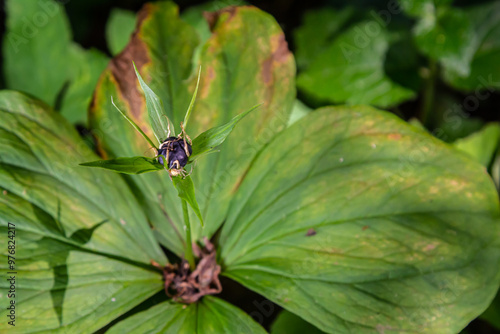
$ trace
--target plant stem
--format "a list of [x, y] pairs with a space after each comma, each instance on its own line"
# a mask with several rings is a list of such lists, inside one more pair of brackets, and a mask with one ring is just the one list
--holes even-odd
[[438, 66], [436, 61], [430, 58], [429, 63], [429, 76], [425, 82], [425, 87], [423, 93], [423, 100], [421, 112], [421, 121], [424, 126], [428, 126], [429, 117], [432, 112], [434, 107], [435, 95], [435, 89], [438, 71]]
[[185, 257], [188, 262], [190, 266], [191, 271], [195, 271], [195, 263], [193, 253], [191, 235], [191, 230], [189, 217], [187, 203], [183, 198], [182, 200], [182, 204], [184, 220], [185, 224], [186, 238], [186, 243], [187, 245], [185, 253]]

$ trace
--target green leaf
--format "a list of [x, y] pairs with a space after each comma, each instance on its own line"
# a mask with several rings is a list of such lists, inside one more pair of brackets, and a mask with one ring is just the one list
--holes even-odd
[[151, 158], [139, 156], [137, 157], [128, 157], [118, 158], [107, 160], [100, 160], [91, 162], [81, 163], [80, 166], [93, 167], [97, 167], [106, 169], [114, 171], [121, 173], [130, 174], [140, 174], [144, 173], [157, 171], [164, 170], [164, 166], [159, 163], [155, 158]]
[[294, 123], [312, 111], [313, 110], [299, 100], [297, 99], [294, 104], [290, 117], [288, 124], [288, 126], [292, 125]]
[[473, 36], [472, 24], [467, 12], [456, 8], [445, 8], [436, 12], [434, 16], [420, 20], [413, 30], [417, 46], [422, 52], [431, 58], [440, 62], [444, 68], [462, 75], [468, 75], [470, 71], [470, 62], [472, 55], [469, 51], [469, 47]]
[[178, 303], [166, 302], [157, 305], [145, 311], [134, 315], [112, 327], [107, 333], [111, 334], [122, 333], [173, 333], [213, 334], [225, 333], [230, 334], [234, 333], [243, 334], [266, 334], [265, 330], [255, 322], [252, 318], [242, 311], [234, 306], [218, 298], [210, 296], [205, 296], [200, 302], [195, 304], [183, 305]]
[[125, 47], [129, 41], [135, 27], [135, 13], [131, 11], [125, 10], [118, 8], [113, 8], [111, 11], [110, 16], [107, 22], [106, 27], [106, 39], [108, 47], [112, 55], [116, 55], [120, 53]]
[[[466, 54], [469, 61], [469, 71], [465, 73], [453, 70], [449, 68], [445, 68], [443, 74], [445, 80], [454, 87], [460, 89], [475, 92], [475, 98], [482, 100], [488, 98], [493, 91], [500, 89], [500, 81], [498, 73], [500, 73], [500, 66], [497, 60], [500, 55], [500, 21], [498, 15], [500, 11], [500, 3], [496, 1], [464, 9], [469, 19], [472, 23], [473, 32], [471, 37], [467, 43]], [[487, 88], [490, 92], [479, 92]]]
[[61, 114], [69, 121], [74, 124], [80, 124], [87, 125], [87, 111], [90, 105], [92, 99], [92, 95], [100, 75], [107, 65], [109, 61], [108, 57], [100, 51], [92, 49], [87, 51], [76, 45], [72, 45], [71, 51], [72, 51], [71, 57], [72, 61], [70, 82], [68, 88], [63, 97], [60, 110]]
[[492, 166], [491, 170], [491, 174], [496, 186], [498, 191], [500, 192], [500, 149], [495, 159]]
[[22, 91], [38, 97], [52, 106], [56, 104], [56, 98], [68, 79], [68, 70], [71, 64], [71, 60], [69, 56], [71, 52], [71, 31], [63, 6], [52, 0], [44, 1], [22, 0], [7, 0], [6, 5], [7, 20], [6, 25], [6, 33], [3, 43], [3, 70], [8, 88]]
[[[9, 223], [15, 224], [17, 288], [16, 303], [18, 314], [16, 329], [23, 333], [41, 332], [93, 332], [162, 289], [162, 275], [149, 265], [152, 260], [163, 264], [168, 261], [153, 237], [147, 219], [127, 184], [117, 175], [96, 169], [76, 167], [79, 162], [97, 159], [70, 124], [60, 115], [51, 110], [43, 103], [16, 92], [2, 91], [0, 95], [0, 147], [2, 154], [0, 161], [0, 230], [6, 237]], [[0, 261], [0, 272], [8, 272], [7, 251], [3, 251]], [[0, 332], [12, 330], [4, 320], [0, 325]], [[0, 287], [5, 292], [10, 285], [7, 280], [1, 280]], [[6, 250], [8, 238], [0, 239], [0, 246]], [[5, 320], [8, 310], [2, 308], [0, 314]], [[46, 305], [41, 313], [39, 305]], [[95, 319], [91, 314], [101, 314]]]
[[37, 1], [29, 0], [10, 0], [6, 2], [7, 18], [7, 30], [3, 44], [4, 70], [6, 85], [9, 89], [19, 90], [30, 94], [44, 101], [54, 108], [61, 102], [60, 111], [70, 122], [86, 125], [87, 111], [96, 84], [100, 74], [108, 62], [108, 57], [96, 50], [84, 50], [77, 44], [72, 42], [71, 29], [63, 6], [52, 0]]
[[192, 147], [193, 151], [190, 157], [190, 161], [193, 161], [203, 154], [217, 147], [222, 144], [233, 130], [236, 124], [242, 119], [249, 113], [254, 110], [261, 106], [260, 104], [251, 108], [244, 112], [233, 117], [230, 121], [223, 125], [212, 128], [202, 133], [194, 139]]
[[237, 281], [304, 319], [325, 332], [336, 333], [371, 333], [390, 328], [393, 332], [416, 331], [432, 333], [457, 333], [488, 306], [498, 289], [500, 274], [497, 264], [500, 258], [498, 238], [500, 213], [498, 195], [484, 167], [424, 131], [407, 124], [394, 115], [365, 107], [329, 107], [312, 112], [276, 136], [258, 155], [235, 194], [219, 240], [219, 255], [223, 263], [224, 275]]
[[164, 111], [163, 104], [162, 100], [154, 93], [144, 81], [138, 71], [134, 62], [133, 66], [138, 79], [145, 96], [148, 113], [151, 126], [156, 137], [159, 143], [161, 143], [166, 139], [171, 136], [175, 136], [175, 128], [173, 124], [170, 120], [166, 115]]
[[492, 161], [499, 146], [500, 142], [500, 124], [496, 123], [490, 123], [478, 132], [475, 133], [465, 138], [460, 139], [454, 142], [454, 146], [460, 150], [466, 153], [479, 163], [488, 168]]
[[[257, 153], [274, 135], [286, 127], [295, 97], [295, 65], [281, 29], [273, 17], [253, 7], [231, 7], [224, 11], [211, 14], [212, 30], [206, 41], [201, 44], [195, 29], [179, 18], [177, 6], [170, 2], [147, 4], [138, 15], [139, 19], [137, 30], [125, 51], [113, 59], [98, 84], [90, 115], [92, 129], [101, 135], [99, 141], [101, 151], [113, 157], [145, 155], [149, 147], [140, 136], [124, 122], [117, 120], [118, 115], [109, 101], [109, 96], [113, 96], [120, 109], [136, 122], [147, 135], [151, 134], [145, 102], [138, 90], [133, 68], [124, 65], [134, 60], [145, 81], [164, 103], [165, 112], [176, 125], [183, 120], [196, 86], [197, 73], [201, 65], [202, 70], [198, 95], [190, 118], [188, 135], [193, 139], [208, 129], [227, 123], [239, 113], [256, 104], [264, 103], [261, 108], [245, 116], [231, 134], [231, 139], [221, 144], [219, 153], [209, 155], [197, 162], [192, 176], [196, 189], [196, 196], [205, 225], [203, 230], [199, 224], [192, 224], [193, 240], [199, 240], [204, 236], [211, 237], [224, 221], [228, 207], [246, 169]], [[168, 176], [163, 173], [150, 173], [131, 177], [129, 181], [133, 185], [160, 242], [181, 257], [184, 253], [183, 216], [181, 202]], [[198, 219], [192, 214], [192, 220]]]
[[[322, 103], [370, 104], [382, 107], [394, 106], [404, 101], [414, 98], [416, 94], [414, 90], [395, 81], [385, 73], [384, 61], [392, 43], [404, 37], [404, 35], [392, 37], [385, 27], [376, 20], [362, 21], [351, 27], [331, 42], [327, 48], [311, 62], [310, 66], [298, 76], [297, 83], [298, 88], [308, 96]], [[370, 29], [376, 29], [379, 33], [373, 36], [366, 33]], [[416, 72], [416, 64], [410, 62], [414, 68], [413, 72]]]
[[327, 50], [330, 43], [341, 31], [347, 27], [350, 22], [356, 18], [356, 12], [353, 7], [347, 7], [340, 10], [336, 10], [331, 8], [322, 8], [318, 10], [313, 10], [306, 12], [302, 19], [302, 25], [297, 28], [293, 33], [294, 40], [296, 47], [295, 55], [297, 63], [298, 69], [305, 69], [320, 55]]
[[428, 20], [433, 20], [435, 13], [438, 9], [445, 9], [451, 4], [453, 0], [398, 0], [401, 7], [405, 12], [411, 16], [418, 17]]
[[202, 215], [198, 203], [196, 199], [194, 185], [192, 180], [189, 175], [184, 178], [178, 176], [172, 178], [173, 183], [178, 192], [178, 197], [184, 200], [189, 204], [200, 221], [202, 227], [204, 225]]
[[283, 310], [278, 316], [272, 325], [270, 333], [273, 334], [301, 334], [305, 333], [310, 334], [322, 334], [324, 333], [309, 323], [305, 321], [296, 315], [290, 312]]

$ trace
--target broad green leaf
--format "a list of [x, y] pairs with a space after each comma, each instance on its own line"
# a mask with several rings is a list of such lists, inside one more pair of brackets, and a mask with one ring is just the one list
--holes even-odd
[[500, 144], [500, 124], [496, 123], [491, 123], [483, 128], [482, 130], [462, 139], [455, 141], [454, 146], [460, 150], [466, 153], [487, 168], [491, 163]]
[[261, 105], [257, 105], [240, 114], [239, 114], [234, 117], [227, 123], [210, 129], [202, 133], [193, 140], [193, 146], [192, 144], [193, 151], [190, 157], [190, 161], [193, 161], [203, 154], [217, 147], [222, 144], [233, 130], [236, 124], [242, 119], [249, 113], [257, 108]]
[[160, 144], [170, 136], [175, 136], [175, 128], [173, 124], [170, 120], [165, 114], [162, 101], [151, 89], [144, 81], [136, 68], [135, 64], [133, 64], [135, 72], [140, 83], [140, 85], [144, 93], [146, 101], [146, 105], [148, 112], [150, 123], [154, 134]]
[[132, 34], [134, 30], [136, 18], [134, 12], [118, 8], [113, 8], [108, 19], [106, 26], [106, 39], [108, 47], [112, 55], [116, 55], [120, 53], [125, 47], [129, 41]]
[[155, 158], [150, 158], [139, 156], [137, 157], [126, 157], [118, 158], [107, 160], [99, 160], [91, 162], [81, 163], [80, 166], [93, 167], [97, 167], [106, 169], [114, 171], [121, 173], [130, 174], [140, 174], [144, 173], [164, 170], [164, 166], [159, 163]]
[[[469, 19], [472, 23], [473, 33], [470, 39], [467, 43], [467, 49], [466, 51], [470, 67], [470, 71], [466, 73], [461, 73], [445, 67], [443, 75], [445, 80], [451, 85], [457, 88], [475, 92], [470, 99], [477, 99], [480, 101], [488, 98], [494, 90], [500, 89], [500, 66], [498, 60], [500, 53], [500, 4], [497, 0], [492, 2], [464, 9]], [[480, 91], [488, 89], [487, 93]]]
[[63, 116], [69, 121], [74, 124], [87, 124], [87, 111], [90, 105], [92, 99], [92, 95], [100, 75], [109, 62], [109, 58], [104, 54], [97, 50], [85, 50], [76, 44], [71, 46], [71, 58], [72, 62], [70, 66], [71, 70], [71, 77], [69, 80], [69, 86], [62, 99], [60, 111]]
[[473, 55], [470, 51], [470, 44], [473, 37], [473, 31], [471, 21], [467, 12], [457, 8], [450, 8], [439, 9], [432, 17], [421, 19], [415, 27], [413, 31], [418, 48], [426, 55], [433, 59], [438, 61], [447, 69], [463, 76], [470, 74], [470, 62]]
[[[16, 270], [18, 274], [16, 304], [19, 312], [16, 327], [21, 333], [41, 332], [93, 332], [163, 288], [162, 277], [150, 264], [152, 260], [164, 264], [167, 260], [156, 242], [143, 212], [126, 183], [116, 174], [95, 169], [78, 167], [78, 163], [97, 159], [70, 124], [45, 104], [16, 92], [2, 91], [0, 95], [0, 148], [2, 152], [0, 160], [0, 229], [6, 237], [9, 222], [16, 225]], [[0, 269], [4, 273], [7, 268], [7, 253], [3, 250]], [[2, 238], [0, 242], [2, 249], [7, 250], [7, 238]], [[0, 328], [2, 332], [10, 328], [7, 322], [1, 322]], [[9, 282], [2, 280], [0, 286], [4, 292]], [[3, 308], [0, 314], [5, 320], [7, 311]]]
[[181, 333], [204, 334], [219, 334], [223, 333], [228, 334], [242, 334], [246, 333], [251, 334], [263, 334], [267, 332], [244, 312], [232, 305], [218, 298], [210, 296], [205, 296], [200, 302], [195, 304], [183, 305], [178, 303], [166, 302], [157, 305], [143, 312], [136, 314], [112, 327], [107, 333], [110, 334], [143, 333], [169, 333], [174, 334]]
[[341, 10], [337, 10], [330, 8], [322, 8], [318, 10], [313, 10], [306, 12], [302, 19], [302, 24], [293, 33], [294, 40], [296, 47], [295, 55], [297, 63], [298, 69], [305, 69], [320, 55], [327, 50], [330, 43], [348, 24], [351, 20], [355, 20], [356, 13], [353, 7], [347, 7]]
[[[139, 92], [133, 68], [124, 65], [134, 60], [145, 81], [164, 103], [165, 111], [174, 124], [181, 124], [195, 89], [198, 69], [202, 68], [199, 93], [189, 121], [188, 135], [193, 139], [208, 129], [225, 124], [240, 113], [257, 104], [264, 103], [260, 108], [245, 117], [221, 146], [219, 153], [210, 155], [200, 160], [195, 167], [192, 177], [196, 188], [196, 196], [205, 225], [204, 230], [197, 224], [192, 224], [194, 240], [198, 240], [203, 236], [211, 237], [224, 221], [229, 204], [247, 167], [261, 147], [286, 126], [295, 96], [294, 63], [279, 25], [271, 16], [253, 7], [232, 7], [219, 13], [210, 14], [213, 32], [201, 46], [195, 29], [179, 19], [177, 6], [170, 2], [148, 4], [139, 14], [138, 30], [123, 53], [113, 59], [98, 84], [91, 112], [91, 128], [99, 134], [100, 149], [112, 157], [145, 155], [148, 147], [142, 138], [125, 122], [116, 118], [121, 116], [113, 109], [108, 96], [114, 96], [117, 104], [148, 136], [152, 133], [147, 114], [145, 101]], [[175, 188], [167, 175], [161, 172], [129, 177], [161, 243], [179, 255], [184, 254], [184, 240], [182, 210]], [[197, 219], [193, 213], [191, 221]]]
[[275, 137], [261, 152], [250, 168], [235, 195], [219, 239], [219, 255], [224, 267], [224, 274], [301, 317], [323, 331], [331, 333], [372, 333], [383, 330], [398, 332], [457, 333], [486, 308], [496, 293], [500, 277], [497, 264], [500, 257], [498, 238], [500, 213], [497, 192], [483, 167], [443, 142], [387, 113], [364, 107], [329, 107], [312, 112]]
[[6, 7], [7, 18], [6, 23], [6, 33], [3, 43], [3, 70], [8, 88], [22, 91], [31, 94], [53, 106], [56, 102], [56, 98], [69, 78], [67, 73], [72, 61], [69, 56], [72, 36], [68, 20], [64, 11], [64, 7], [55, 1], [51, 0], [44, 1], [22, 0], [6, 0]]
[[[355, 104], [370, 104], [382, 107], [393, 106], [416, 96], [415, 91], [392, 80], [385, 72], [384, 61], [390, 47], [391, 41], [390, 33], [379, 23], [375, 20], [361, 22], [351, 27], [334, 40], [310, 65], [306, 70], [299, 74], [297, 81], [298, 88], [313, 99], [323, 102]], [[378, 33], [368, 35], [371, 29], [377, 29]], [[394, 40], [400, 39], [402, 35]]]
[[180, 177], [173, 177], [172, 179], [173, 183], [177, 190], [179, 198], [186, 201], [191, 207], [198, 218], [202, 226], [204, 225], [203, 220], [195, 194], [195, 190], [193, 182], [189, 175], [184, 178]]
[[7, 16], [7, 31], [3, 42], [4, 70], [7, 88], [22, 91], [39, 98], [53, 107], [59, 107], [63, 115], [73, 123], [86, 124], [87, 112], [94, 88], [100, 74], [108, 62], [108, 58], [103, 54], [95, 50], [85, 50], [71, 41], [71, 31], [64, 7], [57, 2], [52, 0], [36, 1], [32, 0], [8, 0], [6, 4]]
[[310, 334], [322, 334], [324, 333], [309, 323], [305, 321], [296, 315], [290, 312], [283, 310], [278, 316], [272, 325], [270, 333], [273, 334], [301, 334], [305, 333]]

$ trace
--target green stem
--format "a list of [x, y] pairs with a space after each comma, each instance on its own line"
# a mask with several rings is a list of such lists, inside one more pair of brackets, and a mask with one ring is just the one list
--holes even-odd
[[435, 89], [438, 71], [438, 66], [435, 60], [429, 59], [429, 76], [426, 81], [424, 90], [423, 95], [423, 100], [421, 114], [421, 121], [424, 126], [428, 126], [429, 118], [430, 114], [433, 112], [435, 99]]
[[185, 225], [186, 235], [186, 242], [187, 246], [186, 248], [185, 257], [188, 262], [190, 266], [191, 271], [195, 271], [195, 263], [193, 253], [191, 235], [191, 230], [189, 217], [187, 203], [183, 198], [182, 201], [182, 205]]

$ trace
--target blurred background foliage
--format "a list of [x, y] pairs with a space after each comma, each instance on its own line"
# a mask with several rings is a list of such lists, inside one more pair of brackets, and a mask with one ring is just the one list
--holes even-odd
[[[362, 0], [298, 1], [246, 1], [272, 14], [284, 29], [290, 49], [294, 52], [297, 65], [297, 99], [290, 123], [316, 107], [335, 104], [369, 104], [392, 112], [418, 127], [424, 127], [438, 138], [451, 143], [484, 165], [499, 185], [500, 174], [500, 1], [444, 0]], [[0, 34], [3, 38], [1, 57], [0, 87], [27, 91], [53, 106], [85, 133], [86, 115], [80, 111], [87, 109], [95, 83], [110, 58], [123, 50], [134, 27], [135, 14], [146, 1], [138, 0], [60, 0], [65, 6], [67, 17], [56, 17], [50, 24], [54, 38], [50, 40], [30, 42], [30, 51], [22, 57], [8, 50], [5, 36], [8, 24], [5, 3], [0, 1]], [[177, 1], [184, 19], [196, 27], [201, 36], [208, 35], [208, 25], [200, 19], [202, 10], [216, 10], [232, 4], [245, 4], [238, 0], [219, 0], [208, 3], [203, 1]], [[481, 319], [475, 321], [464, 331], [468, 333], [500, 333], [500, 302], [499, 297]], [[11, 12], [19, 11], [19, 17], [27, 15], [22, 7], [13, 5]], [[43, 66], [35, 67], [41, 56], [46, 60]], [[18, 23], [12, 21], [11, 30]]]

